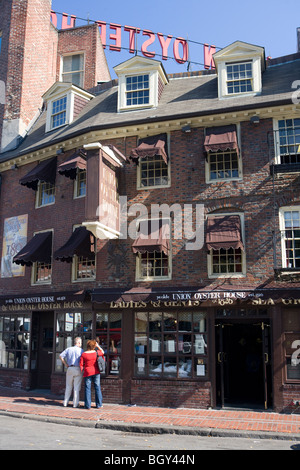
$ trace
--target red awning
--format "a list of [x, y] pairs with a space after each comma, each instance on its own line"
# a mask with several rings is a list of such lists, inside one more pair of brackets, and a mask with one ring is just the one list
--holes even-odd
[[139, 235], [133, 243], [132, 248], [133, 253], [158, 252], [162, 252], [166, 255], [170, 254], [169, 253], [170, 247], [170, 237], [169, 220], [163, 220], [153, 219], [153, 220], [140, 221], [139, 231]]
[[40, 163], [32, 170], [22, 178], [19, 181], [20, 184], [28, 187], [32, 189], [37, 190], [38, 185], [39, 181], [55, 184], [56, 176], [57, 157], [45, 160]]
[[227, 216], [210, 216], [207, 221], [206, 240], [207, 249], [219, 250], [220, 249], [229, 249], [231, 248], [244, 250], [244, 246], [242, 241], [241, 224], [240, 217], [237, 215], [229, 215]]
[[206, 129], [206, 135], [204, 143], [205, 151], [208, 152], [214, 152], [230, 150], [236, 150], [237, 154], [239, 152], [238, 145], [236, 127], [235, 125], [230, 125], [228, 126], [214, 127]]
[[94, 236], [85, 227], [81, 226], [76, 228], [67, 242], [59, 249], [54, 253], [54, 258], [61, 261], [71, 262], [74, 255], [80, 256], [86, 258], [90, 258], [94, 251]]
[[47, 264], [51, 264], [52, 244], [52, 231], [38, 233], [31, 239], [13, 259], [14, 263], [22, 265], [31, 266], [35, 262], [42, 262]]
[[162, 157], [166, 164], [168, 163], [167, 140], [167, 134], [160, 134], [162, 135], [153, 136], [142, 139], [139, 140], [139, 146], [132, 150], [130, 154], [130, 158], [137, 163], [140, 158], [151, 157], [158, 155]]
[[71, 156], [64, 162], [58, 166], [58, 172], [63, 175], [72, 179], [76, 178], [77, 169], [82, 170], [86, 170], [86, 156], [85, 152], [81, 149], [75, 152], [72, 152]]

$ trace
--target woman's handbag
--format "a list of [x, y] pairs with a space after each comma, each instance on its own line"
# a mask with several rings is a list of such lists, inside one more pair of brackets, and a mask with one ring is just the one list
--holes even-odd
[[96, 351], [97, 357], [97, 361], [100, 372], [100, 374], [105, 374], [105, 360], [103, 356], [98, 354], [98, 350]]

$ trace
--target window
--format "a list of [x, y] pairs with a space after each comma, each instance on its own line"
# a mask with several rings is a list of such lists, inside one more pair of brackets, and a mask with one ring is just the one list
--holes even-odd
[[63, 313], [59, 313], [58, 312], [56, 322], [55, 361], [55, 370], [58, 372], [63, 372], [64, 367], [58, 356], [68, 347], [74, 346], [74, 340], [78, 335], [82, 340], [82, 348], [86, 350], [86, 345], [88, 340], [92, 339], [92, 312], [65, 312]]
[[246, 62], [244, 63], [234, 63], [226, 65], [227, 79], [227, 92], [230, 96], [230, 94], [237, 94], [251, 92], [253, 91], [253, 83], [252, 66], [252, 62]]
[[300, 335], [300, 319], [299, 312], [294, 310], [285, 310], [282, 315], [283, 329], [284, 333], [283, 344], [285, 357], [286, 369], [286, 379], [289, 381], [300, 381], [300, 341], [299, 343]]
[[236, 249], [231, 248], [227, 249], [222, 248], [218, 250], [212, 250], [211, 256], [212, 258], [212, 274], [228, 274], [241, 273], [243, 272], [242, 267], [242, 252], [240, 248]]
[[156, 107], [162, 95], [164, 87], [168, 84], [169, 80], [161, 63], [158, 61], [148, 58], [139, 56], [136, 56], [113, 68], [118, 78], [118, 112], [138, 110], [139, 109]]
[[32, 283], [35, 284], [47, 284], [51, 283], [52, 271], [52, 264], [50, 263], [46, 263], [37, 261], [33, 263], [33, 278]]
[[74, 254], [73, 263], [73, 274], [74, 272], [73, 279], [74, 281], [93, 280], [96, 278], [96, 260], [95, 255], [91, 255], [91, 257], [87, 258], [75, 255]]
[[140, 160], [138, 167], [138, 184], [139, 188], [164, 186], [168, 185], [169, 181], [169, 166], [163, 159], [160, 155], [156, 155], [153, 157], [146, 157]]
[[239, 157], [236, 151], [232, 150], [233, 151], [227, 150], [229, 151], [222, 151], [214, 153], [210, 152], [208, 154], [207, 161], [209, 176], [209, 181], [214, 181], [228, 179], [235, 179], [240, 177]]
[[206, 244], [208, 252], [208, 273], [210, 278], [219, 277], [240, 277], [246, 274], [246, 261], [243, 239], [244, 241], [244, 231], [243, 214], [233, 214], [219, 215], [212, 215], [208, 217], [206, 233]]
[[276, 164], [287, 164], [300, 163], [300, 119], [282, 119], [274, 123], [274, 127], [276, 147]]
[[30, 315], [10, 315], [0, 316], [0, 368], [21, 369], [29, 369], [29, 355], [30, 333]]
[[280, 224], [282, 247], [282, 260], [283, 268], [291, 268], [289, 269], [300, 268], [300, 207], [297, 206], [289, 208], [284, 208], [280, 210]]
[[96, 335], [98, 343], [102, 348], [104, 350], [107, 369], [106, 373], [115, 376], [120, 374], [121, 360], [121, 346], [122, 324], [122, 314], [115, 312], [113, 313], [96, 313]]
[[149, 104], [149, 75], [141, 75], [139, 76], [134, 76], [126, 77], [126, 106], [133, 106], [140, 105]]
[[177, 379], [206, 378], [208, 373], [207, 364], [207, 345], [206, 322], [206, 311], [192, 312], [181, 312], [137, 312], [135, 315], [135, 339], [134, 344], [135, 366], [135, 376], [142, 377], [172, 378]]
[[55, 185], [51, 183], [39, 181], [37, 190], [36, 201], [36, 206], [37, 208], [56, 203], [55, 202]]
[[86, 194], [86, 170], [77, 169], [76, 178], [74, 184], [74, 197], [77, 198], [84, 197]]
[[54, 129], [63, 125], [66, 124], [67, 99], [67, 97], [65, 96], [61, 98], [52, 102], [52, 109], [51, 124], [51, 128]]
[[64, 56], [62, 60], [63, 60], [62, 75], [62, 81], [64, 82], [71, 83], [82, 88], [83, 88], [84, 84], [84, 54], [75, 54], [77, 55]]
[[142, 220], [139, 222], [137, 230], [139, 234], [133, 243], [132, 250], [136, 255], [136, 279], [138, 280], [171, 279], [171, 260], [170, 223], [170, 219], [149, 219], [147, 220]]
[[140, 273], [140, 277], [145, 279], [150, 278], [155, 278], [168, 277], [169, 273], [169, 257], [162, 252], [154, 252], [153, 253], [149, 252], [144, 253], [140, 254], [139, 260], [140, 268], [139, 266]]

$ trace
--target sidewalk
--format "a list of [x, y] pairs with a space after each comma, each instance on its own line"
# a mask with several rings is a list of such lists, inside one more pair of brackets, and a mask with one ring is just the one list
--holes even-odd
[[40, 391], [32, 391], [28, 392], [19, 390], [0, 387], [0, 414], [11, 416], [57, 423], [88, 427], [112, 429], [131, 432], [193, 434], [195, 435], [249, 437], [296, 440], [300, 442], [300, 414], [281, 414], [269, 412], [234, 410], [207, 410], [178, 408], [178, 409], [109, 404], [104, 403], [103, 408], [87, 410], [83, 408], [62, 407], [62, 398]]

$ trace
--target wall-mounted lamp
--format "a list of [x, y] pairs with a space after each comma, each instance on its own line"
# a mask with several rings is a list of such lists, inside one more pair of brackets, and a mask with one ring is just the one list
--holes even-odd
[[191, 132], [191, 128], [190, 125], [185, 125], [187, 126], [184, 126], [181, 128], [182, 132], [186, 133], [190, 133]]
[[251, 117], [250, 120], [251, 123], [256, 125], [260, 123], [260, 119], [259, 116], [255, 115]]
[[13, 166], [12, 164], [10, 168], [12, 169], [10, 170], [14, 170], [18, 169], [18, 168], [17, 164], [13, 164]]
[[56, 155], [64, 154], [64, 149], [63, 148], [59, 148], [56, 152]]

